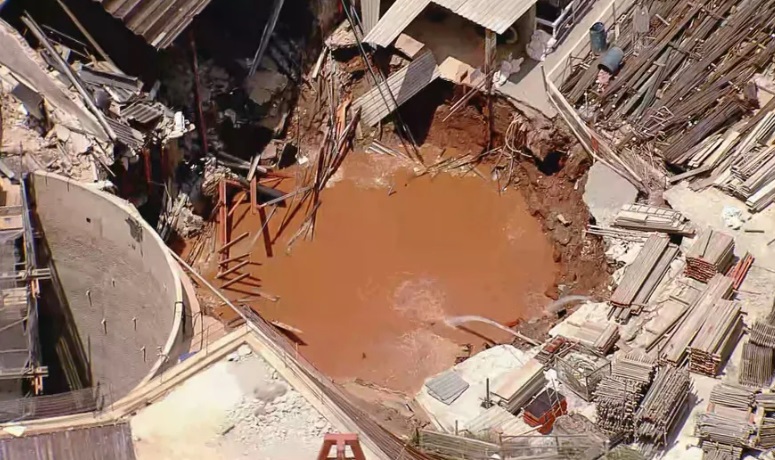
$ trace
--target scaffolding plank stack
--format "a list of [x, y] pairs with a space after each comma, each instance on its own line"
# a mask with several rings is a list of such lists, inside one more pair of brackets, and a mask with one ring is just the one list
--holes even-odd
[[691, 371], [715, 377], [718, 374], [737, 343], [744, 326], [742, 318], [742, 311], [738, 302], [727, 300], [719, 300], [709, 312], [709, 317], [714, 319], [710, 321], [705, 321], [693, 340], [689, 349]]
[[609, 314], [621, 323], [626, 323], [630, 316], [639, 313], [642, 307], [646, 304], [659, 283], [667, 271], [672, 260], [676, 257], [678, 249], [675, 245], [669, 244], [669, 238], [661, 234], [652, 234], [646, 242], [631, 265], [627, 268], [621, 281], [611, 297], [612, 308]]
[[723, 444], [736, 447], [743, 447], [749, 445], [751, 435], [754, 434], [754, 427], [745, 413], [741, 413], [737, 416], [729, 415], [734, 411], [730, 410], [722, 414], [712, 412], [708, 412], [701, 414], [698, 420], [697, 431], [699, 437], [705, 442], [709, 442]]
[[743, 451], [741, 447], [735, 447], [721, 444], [704, 442], [701, 447], [703, 451], [703, 460], [739, 460], [742, 456]]
[[679, 212], [668, 208], [634, 204], [628, 204], [623, 206], [613, 222], [614, 226], [631, 230], [636, 230], [650, 232], [657, 232], [689, 236], [694, 234], [694, 230], [683, 215]]
[[596, 389], [593, 400], [596, 404], [597, 416], [597, 426], [606, 433], [620, 435], [631, 440], [635, 432], [635, 414], [647, 388], [650, 383], [656, 360], [636, 351], [616, 360], [613, 365], [611, 374], [601, 380]]
[[739, 377], [739, 383], [750, 386], [759, 388], [769, 386], [772, 381], [773, 372], [775, 372], [774, 364], [775, 354], [772, 348], [763, 346], [753, 343], [750, 340], [744, 343], [742, 353], [741, 367]]
[[742, 411], [749, 412], [754, 402], [754, 393], [748, 388], [728, 383], [719, 383], [712, 389], [709, 400], [711, 409], [718, 405]]
[[694, 243], [686, 254], [686, 262], [685, 274], [689, 277], [704, 282], [708, 282], [716, 273], [725, 273], [733, 263], [734, 255], [734, 238], [728, 235], [706, 228], [698, 236]]
[[689, 307], [689, 312], [683, 317], [683, 321], [677, 326], [660, 353], [660, 358], [662, 362], [678, 366], [683, 363], [689, 348], [700, 330], [706, 322], [713, 307], [722, 299], [729, 299], [733, 292], [732, 286], [733, 280], [717, 273], [708, 283], [704, 290], [697, 297]]
[[640, 407], [637, 412], [635, 418], [638, 439], [643, 443], [651, 444], [657, 447], [665, 446], [668, 441], [668, 437], [686, 410], [689, 396], [692, 386], [688, 370], [684, 368], [675, 368], [671, 366], [664, 366], [657, 369], [656, 376]]

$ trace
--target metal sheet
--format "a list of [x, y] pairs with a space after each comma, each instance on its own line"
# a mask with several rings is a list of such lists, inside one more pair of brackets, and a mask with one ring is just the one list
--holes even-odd
[[141, 102], [137, 102], [121, 110], [120, 114], [124, 119], [137, 121], [144, 124], [152, 122], [162, 116], [165, 112], [164, 108], [160, 103], [152, 104]]
[[361, 0], [361, 16], [363, 33], [367, 34], [376, 26], [379, 21], [380, 5], [380, 0]]
[[503, 33], [534, 5], [536, 4], [536, 0], [434, 0], [434, 2], [465, 18], [499, 34]]
[[448, 371], [428, 381], [425, 385], [430, 395], [443, 403], [448, 405], [455, 401], [460, 395], [468, 389], [469, 384], [464, 380], [454, 371]]
[[0, 439], [0, 458], [10, 460], [79, 460], [94, 459], [135, 460], [130, 426], [127, 422], [119, 424], [85, 429], [66, 430], [39, 435], [15, 438], [11, 437]]
[[397, 0], [390, 8], [373, 29], [364, 37], [363, 42], [370, 43], [382, 47], [386, 47], [390, 45], [407, 26], [430, 4], [430, 0]]
[[[432, 54], [427, 52], [402, 69], [392, 75], [378, 86], [373, 88], [354, 102], [352, 107], [361, 109], [361, 121], [367, 126], [373, 126], [428, 85], [440, 75], [439, 69]], [[395, 103], [391, 97], [388, 88], [394, 97]]]
[[145, 141], [144, 136], [140, 132], [129, 126], [116, 120], [108, 118], [107, 122], [115, 134], [118, 141], [132, 149], [139, 149], [144, 145]]
[[[536, 4], [536, 0], [433, 0], [433, 2], [465, 18], [499, 34], [504, 33], [511, 26], [525, 13]], [[363, 41], [379, 46], [388, 47], [395, 39], [431, 2], [427, 0], [397, 0], [373, 28], [367, 34]], [[368, 19], [364, 17], [364, 25]], [[367, 11], [365, 4], [363, 12]]]
[[209, 4], [210, 0], [94, 0], [101, 3], [107, 12], [117, 18], [122, 20], [129, 29], [136, 34], [142, 36], [148, 43], [157, 48], [164, 48], [170, 45], [185, 27]]

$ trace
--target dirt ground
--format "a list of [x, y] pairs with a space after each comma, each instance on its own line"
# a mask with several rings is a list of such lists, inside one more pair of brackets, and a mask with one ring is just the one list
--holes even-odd
[[[390, 124], [363, 135], [323, 195], [313, 241], [296, 241], [288, 252], [288, 240], [298, 227], [292, 221], [280, 235], [283, 209], [270, 222], [261, 242], [251, 236], [261, 225], [259, 216], [249, 213], [245, 204], [236, 209], [232, 235], [250, 231], [251, 237], [233, 248], [233, 254], [251, 251], [251, 285], [227, 291], [232, 300], [243, 301], [267, 317], [302, 330], [300, 352], [359, 399], [367, 409], [396, 432], [408, 432], [410, 415], [399, 401], [408, 401], [427, 377], [444, 370], [465, 354], [464, 344], [474, 349], [513, 340], [487, 326], [474, 324], [462, 331], [445, 326], [444, 319], [454, 315], [478, 314], [512, 326], [526, 335], [542, 341], [557, 317], [544, 314], [544, 307], [554, 299], [570, 294], [603, 295], [609, 276], [601, 243], [582, 237], [590, 217], [582, 199], [584, 174], [590, 163], [565, 129], [546, 120], [535, 119], [526, 142], [541, 159], [554, 150], [573, 153], [558, 171], [547, 171], [545, 165], [526, 157], [514, 165], [512, 186], [501, 192], [491, 179], [492, 167], [485, 162], [461, 178], [462, 171], [416, 177], [417, 165], [363, 152], [373, 137], [399, 151], [403, 145]], [[400, 110], [403, 119], [410, 127], [426, 164], [450, 157], [486, 151], [489, 135], [483, 100], [474, 99], [446, 122], [442, 121], [461, 92], [442, 82], [416, 96]], [[299, 143], [301, 152], [316, 152], [324, 135], [319, 129], [322, 100], [311, 85], [303, 92], [287, 137]], [[494, 103], [495, 116], [493, 146], [501, 145], [507, 128], [517, 110], [504, 100]], [[250, 297], [256, 288], [281, 298], [276, 302]], [[363, 92], [364, 81], [355, 79], [353, 93]], [[293, 190], [292, 181], [285, 181], [280, 188]], [[211, 261], [209, 276], [214, 277], [216, 271]]]

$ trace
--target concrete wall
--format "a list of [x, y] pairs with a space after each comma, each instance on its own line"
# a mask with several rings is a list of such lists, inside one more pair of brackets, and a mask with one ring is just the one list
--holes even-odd
[[148, 380], [164, 365], [165, 357], [174, 362], [182, 339], [183, 295], [179, 273], [174, 261], [153, 229], [147, 225], [132, 206], [116, 197], [54, 174], [34, 173], [32, 182], [36, 211], [52, 255], [53, 262], [85, 353], [90, 364], [93, 384], [109, 391], [109, 399], [116, 400], [141, 383]]

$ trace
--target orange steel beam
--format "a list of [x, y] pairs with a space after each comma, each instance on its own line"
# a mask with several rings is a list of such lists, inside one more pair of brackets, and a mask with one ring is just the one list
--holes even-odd
[[240, 281], [249, 276], [249, 274], [248, 273], [244, 273], [232, 279], [225, 282], [220, 288], [225, 289], [233, 284], [234, 284]]
[[236, 243], [247, 237], [249, 234], [249, 232], [245, 232], [232, 240], [225, 243], [219, 250], [219, 252], [222, 252], [227, 250]]

